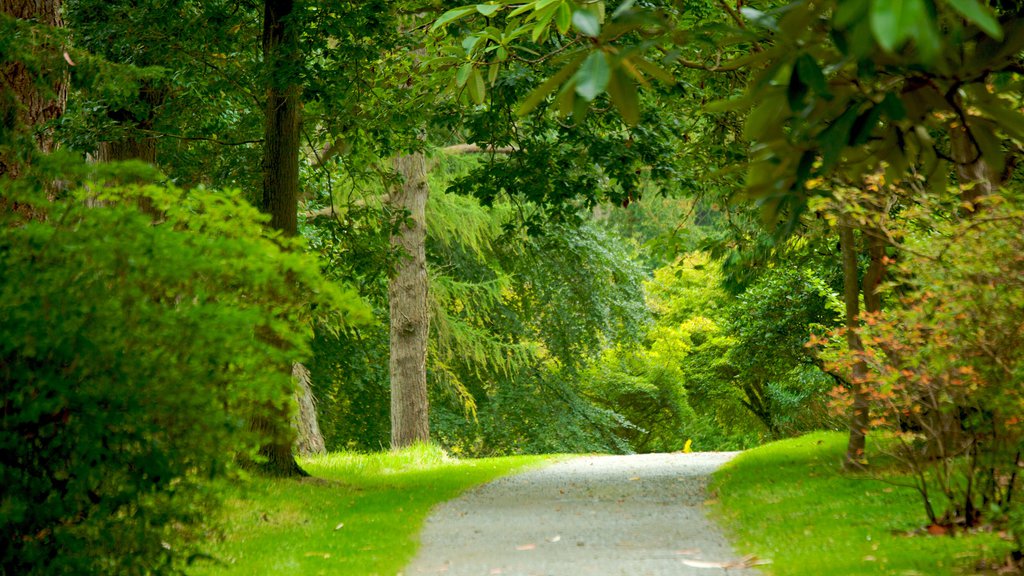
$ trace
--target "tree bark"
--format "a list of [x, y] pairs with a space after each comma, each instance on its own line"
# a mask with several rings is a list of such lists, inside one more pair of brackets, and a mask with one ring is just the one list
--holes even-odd
[[425, 252], [426, 229], [425, 222], [425, 211], [429, 190], [426, 179], [426, 162], [422, 152], [397, 157], [394, 161], [394, 168], [404, 181], [391, 194], [392, 207], [408, 214], [408, 220], [391, 239], [392, 246], [399, 249], [404, 255], [389, 283], [390, 319], [391, 445], [394, 450], [419, 442], [429, 442], [429, 408], [426, 375], [426, 354], [429, 329], [428, 288]]
[[265, 5], [263, 37], [263, 52], [267, 78], [265, 114], [262, 209], [271, 216], [271, 226], [290, 236], [297, 234], [297, 211], [299, 174], [300, 98], [301, 88], [294, 76], [299, 65], [298, 30], [289, 22], [293, 17], [294, 0], [266, 0]]
[[[3, 93], [0, 98], [11, 98], [19, 104], [15, 117], [16, 130], [33, 130], [32, 136], [39, 152], [46, 154], [54, 151], [55, 145], [51, 130], [37, 130], [38, 127], [61, 116], [65, 108], [67, 93], [67, 73], [54, 73], [48, 90], [42, 90], [37, 85], [37, 78], [19, 61], [0, 66], [0, 77]], [[0, 0], [0, 12], [18, 19], [33, 21], [56, 28], [64, 27], [61, 12], [62, 0]], [[3, 153], [0, 157], [0, 176], [15, 178], [21, 173], [20, 159]], [[60, 48], [53, 46], [54, 52]]]
[[[264, 18], [262, 43], [266, 80], [264, 151], [262, 167], [263, 181], [262, 210], [271, 216], [270, 226], [288, 236], [297, 234], [297, 219], [300, 115], [299, 115], [301, 87], [295, 77], [300, 61], [299, 46], [299, 31], [293, 22], [294, 0], [266, 0], [264, 4]], [[289, 425], [290, 415], [287, 405], [281, 406], [270, 404], [265, 407], [269, 416], [253, 418], [252, 427], [269, 439], [259, 452], [266, 460], [259, 468], [264, 473], [276, 476], [300, 476], [307, 475], [299, 466], [292, 451], [294, 432]], [[290, 374], [292, 366], [281, 366], [283, 372]], [[290, 390], [286, 398], [293, 397]]]
[[315, 398], [312, 392], [310, 371], [300, 363], [293, 364], [292, 372], [293, 380], [297, 383], [296, 400], [299, 408], [292, 425], [296, 429], [297, 435], [295, 446], [295, 451], [304, 456], [322, 454], [326, 452], [324, 439], [318, 424]]
[[867, 377], [867, 365], [860, 356], [865, 350], [858, 331], [860, 324], [860, 308], [859, 303], [861, 288], [858, 275], [858, 250], [853, 227], [847, 222], [840, 222], [839, 229], [844, 285], [845, 320], [847, 344], [851, 352], [857, 356], [852, 368], [851, 383], [853, 402], [849, 417], [850, 435], [843, 465], [848, 469], [863, 469], [866, 464], [865, 456], [866, 438], [869, 421], [869, 406], [867, 392], [864, 387]]

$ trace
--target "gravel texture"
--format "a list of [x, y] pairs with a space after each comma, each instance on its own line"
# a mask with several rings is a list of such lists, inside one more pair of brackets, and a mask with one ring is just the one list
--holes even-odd
[[707, 518], [703, 509], [709, 475], [736, 453], [679, 453], [623, 456], [591, 456], [574, 458], [486, 484], [436, 508], [424, 527], [420, 552], [404, 572], [404, 576], [439, 574], [447, 576], [553, 576], [620, 575], [639, 576], [757, 574], [756, 570], [744, 568], [718, 527]]

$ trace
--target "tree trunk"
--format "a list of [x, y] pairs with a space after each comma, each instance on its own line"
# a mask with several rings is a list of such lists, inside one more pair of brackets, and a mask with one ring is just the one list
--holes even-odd
[[263, 188], [262, 207], [271, 217], [271, 226], [289, 236], [297, 234], [297, 213], [299, 174], [300, 99], [301, 87], [295, 77], [299, 68], [298, 31], [292, 24], [294, 0], [265, 0], [263, 50], [267, 79], [263, 167]]
[[292, 370], [293, 379], [297, 385], [296, 398], [298, 405], [298, 411], [293, 420], [293, 426], [296, 430], [297, 434], [295, 449], [300, 455], [307, 456], [326, 453], [325, 443], [317, 420], [316, 401], [312, 391], [310, 371], [300, 363], [294, 363]]
[[397, 449], [419, 442], [429, 442], [429, 411], [426, 374], [426, 355], [429, 329], [428, 290], [425, 250], [426, 231], [425, 222], [425, 211], [429, 190], [426, 180], [426, 163], [422, 152], [396, 157], [393, 165], [404, 181], [392, 192], [391, 203], [394, 208], [408, 213], [408, 220], [391, 239], [391, 244], [405, 254], [389, 284], [390, 321], [391, 447]]
[[[271, 216], [270, 226], [291, 237], [297, 233], [298, 173], [299, 159], [299, 99], [301, 87], [295, 77], [300, 63], [298, 46], [299, 30], [292, 24], [294, 0], [266, 0], [264, 4], [263, 51], [266, 81], [265, 126], [264, 140], [262, 210]], [[299, 476], [306, 475], [295, 460], [292, 450], [294, 434], [289, 425], [291, 415], [286, 406], [266, 405], [269, 417], [253, 418], [252, 427], [270, 439], [259, 451], [267, 461], [259, 467], [265, 473], [276, 476]], [[290, 374], [292, 366], [281, 366], [283, 372]], [[290, 390], [286, 397], [293, 397]]]
[[974, 204], [979, 198], [992, 194], [1000, 184], [1000, 177], [985, 160], [981, 152], [964, 126], [957, 126], [952, 129], [950, 133], [951, 155], [956, 166], [957, 175], [961, 190], [961, 198], [965, 201]]
[[[45, 154], [52, 152], [55, 146], [51, 131], [34, 129], [61, 116], [65, 108], [67, 92], [67, 77], [65, 73], [54, 74], [48, 90], [41, 90], [37, 85], [37, 78], [21, 63], [13, 62], [0, 66], [0, 77], [4, 94], [0, 94], [0, 98], [12, 97], [20, 105], [15, 120], [15, 126], [20, 130], [33, 130], [33, 137], [38, 151]], [[56, 28], [64, 27], [61, 12], [62, 0], [0, 0], [0, 12], [18, 19], [30, 20]], [[0, 176], [17, 177], [20, 172], [19, 160], [3, 154], [0, 158]], [[60, 47], [50, 47], [56, 52]]]
[[847, 344], [851, 352], [859, 357], [853, 363], [851, 382], [853, 401], [849, 418], [850, 434], [843, 466], [849, 469], [863, 469], [866, 464], [865, 456], [866, 438], [869, 421], [869, 406], [867, 392], [864, 387], [867, 377], [867, 364], [858, 356], [864, 352], [864, 346], [859, 334], [859, 299], [861, 290], [858, 275], [858, 251], [853, 227], [846, 221], [839, 223], [839, 231], [844, 283], [845, 320]]
[[[67, 91], [67, 74], [60, 56], [61, 47], [47, 47], [49, 55], [40, 55], [44, 62], [49, 58], [52, 71], [45, 80], [49, 83], [49, 90], [40, 89], [37, 84], [38, 80], [20, 61], [0, 65], [0, 121], [7, 125], [0, 125], [0, 134], [3, 140], [14, 141], [12, 146], [0, 148], [0, 178], [16, 179], [22, 174], [25, 163], [30, 161], [33, 152], [47, 154], [53, 151], [56, 145], [50, 130], [40, 130], [40, 126], [61, 116], [65, 110]], [[56, 28], [64, 27], [61, 12], [62, 0], [0, 0], [0, 13], [19, 19], [32, 21]], [[32, 218], [41, 217], [30, 207], [0, 196], [0, 211], [13, 211]], [[9, 123], [8, 114], [13, 109], [13, 124]], [[53, 190], [47, 190], [48, 196], [52, 196]]]

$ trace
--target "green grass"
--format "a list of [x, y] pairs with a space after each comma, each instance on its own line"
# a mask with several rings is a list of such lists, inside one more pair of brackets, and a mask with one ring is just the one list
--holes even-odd
[[395, 575], [412, 558], [418, 546], [418, 533], [428, 512], [436, 504], [451, 499], [467, 489], [497, 477], [544, 461], [544, 457], [521, 457], [467, 460], [449, 459], [438, 449], [418, 447], [399, 452], [365, 455], [336, 453], [303, 461], [304, 468], [315, 478], [300, 480], [253, 479], [234, 489], [224, 513], [225, 536], [208, 544], [208, 552], [224, 564], [207, 563], [189, 571], [193, 574], [288, 574], [345, 576]]
[[852, 575], [867, 574], [914, 575], [973, 574], [979, 558], [1003, 558], [1011, 545], [992, 533], [952, 536], [906, 535], [927, 524], [919, 496], [912, 489], [897, 487], [868, 477], [843, 474], [839, 468], [847, 437], [836, 433], [819, 433], [774, 443], [743, 453], [717, 473], [711, 487], [718, 500], [713, 512], [733, 534], [740, 550], [773, 561], [763, 571], [777, 576], [800, 575]]

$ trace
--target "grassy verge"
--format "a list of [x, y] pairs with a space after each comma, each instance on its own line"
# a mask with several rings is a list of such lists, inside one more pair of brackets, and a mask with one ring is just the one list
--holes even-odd
[[411, 559], [418, 545], [417, 535], [429, 510], [438, 503], [453, 498], [465, 490], [505, 474], [543, 461], [542, 457], [522, 457], [469, 460], [448, 459], [437, 449], [419, 447], [396, 453], [365, 455], [338, 453], [307, 460], [302, 464], [316, 478], [301, 480], [254, 479], [234, 490], [224, 516], [225, 536], [207, 547], [220, 564], [205, 563], [189, 572], [193, 574], [292, 574], [345, 576], [394, 575]]
[[711, 487], [720, 502], [712, 508], [736, 539], [739, 549], [774, 561], [763, 571], [777, 576], [834, 574], [839, 575], [879, 574], [900, 575], [927, 575], [974, 574], [973, 568], [981, 558], [1003, 558], [1011, 545], [992, 533], [950, 536], [927, 536], [917, 532], [926, 522], [919, 496], [912, 490], [865, 477], [842, 474], [839, 469], [846, 436], [834, 433], [820, 433], [766, 445], [742, 454], [717, 474]]

